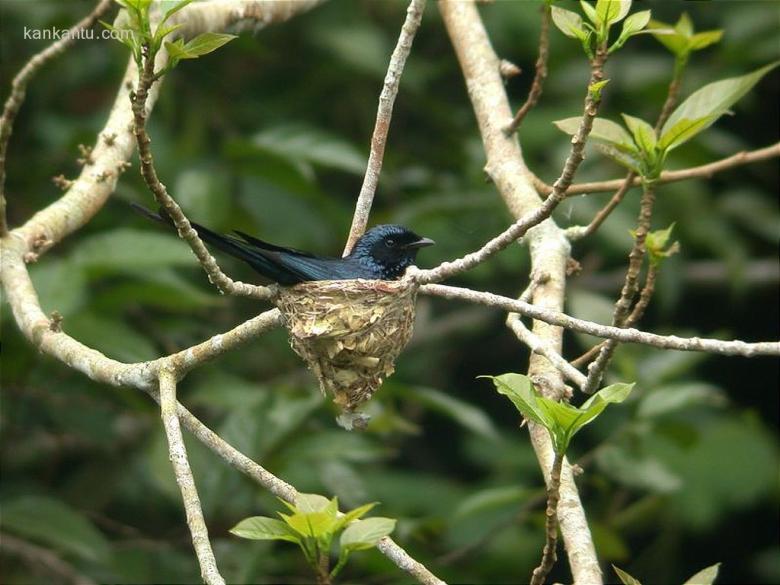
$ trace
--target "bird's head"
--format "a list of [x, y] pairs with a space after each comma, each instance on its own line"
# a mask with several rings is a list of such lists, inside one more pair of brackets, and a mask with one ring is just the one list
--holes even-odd
[[421, 237], [405, 227], [398, 225], [378, 225], [367, 231], [357, 242], [353, 251], [350, 255], [364, 261], [374, 262], [380, 266], [383, 274], [383, 278], [389, 280], [400, 277], [406, 269], [414, 263], [419, 248], [435, 244], [433, 240]]

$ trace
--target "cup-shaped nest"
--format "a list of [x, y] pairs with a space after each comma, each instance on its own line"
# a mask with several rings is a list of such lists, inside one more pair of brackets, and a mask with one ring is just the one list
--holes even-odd
[[416, 286], [409, 281], [342, 280], [305, 282], [294, 286], [281, 288], [276, 303], [284, 316], [292, 348], [307, 364], [319, 380], [321, 391], [334, 395], [334, 401], [346, 415], [351, 413], [362, 403], [368, 400], [394, 370], [394, 362], [411, 337], [415, 313]]

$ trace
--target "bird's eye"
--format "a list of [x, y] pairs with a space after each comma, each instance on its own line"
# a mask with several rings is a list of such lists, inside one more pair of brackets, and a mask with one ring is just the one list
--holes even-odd
[[385, 240], [385, 245], [388, 247], [394, 247], [396, 243], [395, 239], [391, 238], [389, 238]]

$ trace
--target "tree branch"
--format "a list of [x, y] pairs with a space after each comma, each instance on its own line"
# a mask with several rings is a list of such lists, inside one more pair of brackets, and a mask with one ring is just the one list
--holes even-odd
[[544, 357], [568, 379], [581, 388], [586, 384], [587, 377], [579, 371], [571, 364], [562, 357], [558, 352], [537, 336], [523, 324], [520, 315], [511, 312], [507, 317], [506, 324], [522, 343], [528, 346], [531, 351]]
[[162, 369], [159, 376], [160, 400], [161, 413], [169, 448], [169, 456], [177, 483], [181, 492], [188, 525], [204, 582], [208, 585], [224, 585], [225, 581], [219, 573], [211, 546], [197, 490], [189, 463], [179, 423], [177, 411], [176, 388], [177, 381], [174, 372], [169, 369]]
[[630, 328], [613, 327], [575, 318], [557, 311], [551, 311], [532, 304], [487, 292], [483, 292], [441, 284], [427, 284], [419, 288], [421, 293], [449, 299], [456, 299], [524, 315], [555, 326], [608, 339], [614, 339], [626, 343], [637, 343], [664, 349], [676, 349], [682, 351], [698, 351], [723, 355], [732, 355], [746, 357], [754, 357], [768, 355], [780, 355], [780, 341], [761, 341], [753, 343], [737, 340], [725, 341], [695, 337], [679, 337], [675, 335], [660, 335]]
[[554, 459], [547, 488], [547, 506], [545, 512], [545, 542], [542, 559], [539, 566], [533, 570], [530, 585], [542, 585], [557, 559], [556, 551], [558, 526], [557, 519], [557, 512], [560, 496], [559, 491], [560, 487], [563, 458], [561, 454], [556, 453]]
[[[141, 173], [145, 183], [176, 228], [179, 236], [187, 242], [207, 275], [210, 282], [216, 286], [221, 293], [254, 298], [260, 300], [267, 300], [275, 296], [275, 286], [257, 286], [233, 280], [223, 272], [192, 226], [180, 207], [168, 192], [164, 184], [159, 180], [154, 164], [150, 146], [151, 139], [146, 130], [147, 115], [145, 106], [150, 88], [158, 77], [155, 71], [155, 58], [149, 54], [149, 46], [144, 46], [143, 51], [143, 67], [139, 72], [136, 91], [130, 94], [134, 119], [133, 127], [139, 154]], [[168, 56], [163, 56], [163, 64]]]
[[[577, 131], [571, 139], [572, 146], [563, 167], [561, 174], [554, 184], [552, 190], [541, 205], [536, 205], [529, 210], [504, 232], [489, 241], [479, 250], [452, 261], [444, 262], [434, 269], [420, 271], [416, 277], [421, 284], [439, 282], [470, 269], [485, 261], [523, 236], [531, 229], [550, 217], [557, 206], [565, 197], [566, 191], [571, 184], [578, 167], [584, 159], [584, 149], [600, 104], [600, 93], [590, 91], [591, 86], [603, 80], [603, 68], [607, 55], [605, 48], [599, 48], [591, 64], [591, 74], [584, 102], [583, 114]], [[495, 174], [504, 174], [504, 169], [493, 169], [489, 156], [485, 171], [496, 182]], [[489, 129], [482, 123], [483, 143], [488, 143], [485, 134]], [[469, 88], [473, 103], [477, 92]], [[496, 62], [496, 74], [500, 80], [499, 66]], [[458, 50], [457, 40], [451, 34], [451, 37]], [[518, 145], [516, 156], [522, 156]], [[507, 99], [502, 85], [501, 94]], [[446, 2], [442, 0], [440, 6], [445, 6]], [[510, 137], [504, 136], [505, 140], [509, 141]]]
[[4, 105], [3, 113], [0, 119], [0, 238], [6, 236], [8, 232], [6, 212], [5, 182], [6, 176], [6, 161], [8, 145], [13, 129], [15, 119], [24, 101], [28, 84], [38, 71], [47, 63], [64, 52], [78, 40], [80, 31], [90, 28], [112, 5], [112, 0], [100, 0], [95, 8], [84, 18], [68, 30], [66, 34], [30, 59], [15, 76], [11, 84], [11, 91]]
[[[685, 169], [662, 172], [659, 178], [655, 183], [660, 184], [699, 178], [709, 178], [718, 173], [740, 166], [766, 160], [780, 156], [780, 142], [754, 151], [742, 151], [718, 161]], [[566, 192], [566, 197], [577, 195], [614, 191], [620, 188], [625, 179], [613, 179], [613, 180], [589, 182], [570, 185]], [[554, 188], [533, 175], [532, 179], [534, 187], [542, 194], [550, 194]], [[637, 177], [633, 181], [632, 186], [641, 185], [641, 179]]]
[[391, 56], [379, 102], [366, 171], [357, 202], [350, 230], [343, 254], [345, 257], [349, 254], [360, 236], [365, 232], [369, 217], [382, 166], [384, 153], [391, 120], [394, 102], [398, 92], [401, 76], [415, 36], [420, 24], [425, 6], [425, 0], [411, 0], [396, 46]]
[[[487, 159], [486, 169], [513, 216], [523, 221], [533, 213], [540, 213], [540, 224], [526, 234], [534, 270], [546, 273], [547, 279], [535, 292], [534, 303], [551, 310], [561, 310], [564, 298], [566, 264], [570, 245], [552, 219], [542, 221], [545, 210], [531, 182], [531, 175], [526, 166], [517, 140], [502, 132], [512, 114], [501, 75], [500, 61], [495, 53], [473, 2], [452, 1], [439, 3], [441, 14], [461, 66], [482, 139]], [[603, 582], [590, 531], [569, 465], [564, 463], [562, 472], [561, 503], [558, 515], [574, 582], [593, 585]], [[544, 475], [548, 477], [553, 459], [552, 445], [546, 430], [540, 433], [531, 432], [531, 439]], [[561, 349], [563, 330], [538, 321], [533, 324], [533, 332], [557, 351]], [[544, 358], [532, 354], [529, 372], [531, 376], [547, 376], [560, 381], [560, 373]], [[523, 225], [516, 234], [507, 235], [506, 246], [531, 226]]]
[[553, 325], [607, 339], [614, 339], [621, 342], [643, 344], [662, 349], [672, 349], [684, 351], [698, 351], [716, 354], [749, 357], [780, 355], [780, 342], [758, 342], [750, 343], [738, 340], [725, 341], [698, 337], [684, 338], [672, 335], [664, 336], [629, 328], [622, 328], [604, 325], [578, 319], [557, 311], [551, 311], [529, 303], [485, 292], [438, 284], [430, 284], [420, 287], [420, 292], [449, 299], [456, 299], [497, 308], [505, 311], [518, 313]]

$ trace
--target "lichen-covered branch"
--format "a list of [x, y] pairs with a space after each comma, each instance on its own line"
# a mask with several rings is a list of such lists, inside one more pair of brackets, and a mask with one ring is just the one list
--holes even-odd
[[647, 345], [662, 349], [672, 349], [684, 351], [696, 351], [724, 355], [750, 357], [780, 355], [780, 342], [756, 342], [752, 343], [736, 340], [727, 341], [697, 337], [685, 338], [672, 335], [665, 336], [642, 331], [631, 328], [622, 328], [599, 324], [574, 318], [562, 312], [548, 310], [533, 304], [491, 293], [438, 284], [431, 284], [420, 287], [420, 293], [451, 299], [456, 299], [492, 307], [505, 311], [518, 313], [555, 326], [603, 338], [616, 340], [621, 342]]
[[568, 379], [581, 388], [586, 384], [587, 377], [579, 371], [555, 350], [526, 327], [517, 313], [510, 313], [507, 317], [506, 324], [522, 343], [528, 346], [532, 353], [536, 353], [544, 357]]
[[176, 388], [177, 382], [175, 373], [169, 369], [162, 369], [159, 376], [160, 406], [163, 423], [168, 443], [169, 456], [177, 483], [180, 489], [193, 544], [200, 567], [203, 580], [208, 585], [224, 585], [225, 581], [219, 573], [211, 546], [199, 498], [187, 455], [181, 432], [177, 411]]
[[6, 213], [5, 181], [6, 177], [6, 161], [8, 146], [13, 129], [13, 124], [25, 98], [27, 86], [36, 73], [47, 63], [73, 45], [79, 37], [79, 32], [92, 27], [95, 23], [112, 5], [112, 0], [100, 0], [94, 9], [84, 18], [68, 30], [66, 34], [30, 59], [17, 74], [12, 81], [10, 94], [6, 100], [0, 120], [0, 237], [4, 237], [8, 232]]
[[[544, 310], [561, 311], [564, 300], [566, 264], [569, 252], [569, 243], [554, 221], [547, 216], [534, 188], [517, 139], [506, 135], [503, 129], [512, 116], [501, 73], [500, 60], [495, 53], [473, 2], [455, 1], [439, 3], [441, 14], [461, 67], [479, 128], [487, 159], [485, 169], [513, 216], [522, 222], [535, 213], [540, 213], [539, 223], [532, 229], [524, 224], [517, 233], [508, 235], [504, 245], [509, 245], [523, 232], [530, 248], [533, 268], [537, 273], [546, 273], [545, 283], [535, 288], [533, 302]], [[565, 463], [562, 470], [561, 499], [558, 516], [574, 582], [595, 585], [603, 581], [589, 528], [570, 467]], [[546, 430], [540, 433], [531, 432], [531, 439], [545, 477], [549, 475], [553, 458], [552, 444]], [[539, 338], [560, 353], [562, 345], [562, 329], [537, 320], [531, 329]], [[549, 378], [563, 385], [559, 372], [543, 357], [532, 354], [529, 369], [529, 376]], [[559, 187], [569, 186], [561, 183]]]
[[[701, 178], [709, 178], [718, 173], [726, 171], [739, 166], [759, 162], [780, 156], [780, 142], [752, 151], [742, 151], [730, 156], [714, 162], [679, 170], [667, 171], [662, 172], [659, 178], [655, 181], [656, 185], [661, 184]], [[572, 184], [566, 191], [566, 197], [570, 196], [614, 191], [620, 188], [625, 179], [614, 179], [610, 180]], [[532, 179], [534, 187], [542, 194], [550, 194], [554, 188], [533, 175]], [[632, 186], [641, 185], [641, 179], [635, 176]]]
[[396, 46], [391, 56], [380, 97], [366, 171], [357, 202], [350, 230], [343, 254], [345, 256], [349, 254], [360, 236], [364, 233], [367, 225], [382, 166], [384, 153], [391, 120], [394, 102], [398, 92], [401, 76], [415, 36], [421, 21], [425, 6], [425, 0], [411, 0]]

